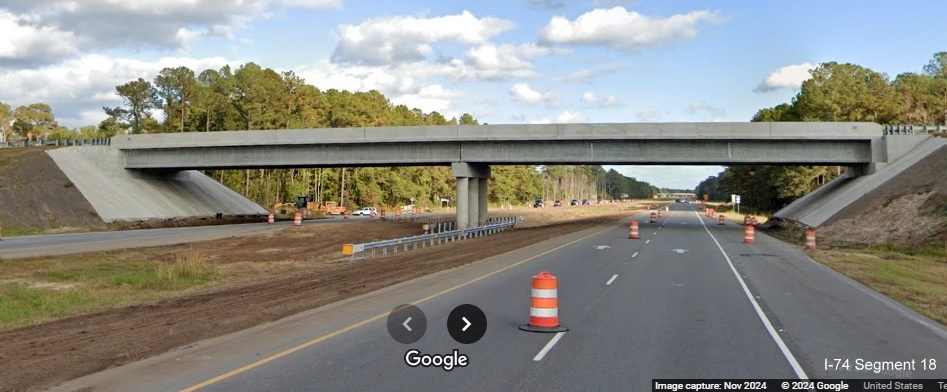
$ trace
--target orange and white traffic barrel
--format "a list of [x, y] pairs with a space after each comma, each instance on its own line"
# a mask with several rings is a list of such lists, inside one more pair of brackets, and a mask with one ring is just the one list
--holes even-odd
[[630, 224], [629, 233], [629, 239], [640, 239], [639, 235], [639, 231], [638, 222], [633, 220]]
[[386, 221], [386, 216], [385, 218], [386, 210], [384, 209], [383, 208], [380, 212], [380, 220], [382, 221]]
[[749, 225], [750, 223], [751, 216], [748, 213], [744, 218], [744, 225]]
[[806, 249], [815, 250], [816, 248], [816, 234], [815, 230], [811, 229], [807, 229], [806, 232]]
[[749, 244], [755, 243], [755, 230], [754, 226], [750, 225], [746, 225], [745, 227], [744, 242], [747, 243], [751, 243]]
[[725, 225], [725, 215], [720, 215], [719, 218], [718, 225]]
[[295, 212], [294, 221], [294, 226], [302, 226], [302, 213], [300, 212]]
[[659, 209], [657, 211], [657, 217], [660, 218], [662, 217], [662, 211], [663, 210]]
[[556, 277], [546, 271], [544, 271], [532, 277], [532, 289], [530, 311], [529, 324], [519, 326], [521, 330], [533, 332], [563, 332], [569, 329], [559, 324], [558, 309], [558, 282]]
[[270, 224], [274, 224], [275, 220], [274, 214], [273, 212], [269, 212], [268, 214], [267, 223]]
[[651, 212], [650, 223], [656, 223], [656, 212]]

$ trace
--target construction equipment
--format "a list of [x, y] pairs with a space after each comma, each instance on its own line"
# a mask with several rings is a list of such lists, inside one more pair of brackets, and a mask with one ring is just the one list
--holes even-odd
[[336, 202], [332, 201], [327, 201], [327, 202], [320, 204], [318, 208], [323, 214], [330, 215], [340, 215], [348, 211], [344, 206], [339, 206]]

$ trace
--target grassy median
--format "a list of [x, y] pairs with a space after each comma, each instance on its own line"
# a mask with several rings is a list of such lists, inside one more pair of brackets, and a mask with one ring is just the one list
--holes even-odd
[[154, 257], [146, 250], [129, 250], [43, 258], [8, 260], [0, 260], [0, 329], [7, 329], [147, 300], [160, 298], [214, 282], [218, 279], [219, 271], [215, 265], [208, 262], [206, 256], [197, 251], [184, 250], [160, 259]]

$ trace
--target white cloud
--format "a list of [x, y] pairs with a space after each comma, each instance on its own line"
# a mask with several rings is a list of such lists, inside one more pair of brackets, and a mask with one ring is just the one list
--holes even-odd
[[[20, 63], [35, 64], [52, 64], [64, 59], [73, 58], [88, 50], [106, 50], [120, 48], [144, 49], [151, 48], [178, 50], [186, 49], [188, 42], [198, 37], [213, 36], [232, 38], [235, 31], [254, 18], [265, 18], [271, 15], [270, 8], [277, 5], [298, 8], [328, 8], [341, 6], [341, 0], [155, 0], [46, 0], [42, 1], [4, 1], [0, 8], [0, 32], [8, 48], [0, 49], [0, 66]], [[8, 47], [17, 48], [12, 55]], [[8, 40], [10, 36], [19, 40]]]
[[657, 111], [642, 111], [644, 112], [639, 112], [635, 114], [636, 119], [640, 122], [647, 122], [645, 123], [654, 122], [661, 122], [666, 117], [661, 112]]
[[581, 15], [573, 21], [559, 16], [553, 17], [540, 33], [540, 42], [548, 44], [589, 45], [600, 45], [632, 53], [648, 47], [657, 47], [676, 42], [694, 38], [697, 34], [697, 24], [704, 21], [711, 22], [719, 22], [723, 20], [716, 12], [702, 11], [694, 11], [684, 14], [679, 14], [664, 18], [652, 18], [621, 7], [616, 7], [609, 9], [596, 9]]
[[509, 44], [496, 45], [491, 43], [469, 49], [465, 54], [467, 61], [454, 60], [450, 62], [445, 76], [450, 76], [456, 79], [472, 81], [493, 80], [502, 80], [516, 78], [526, 78], [535, 77], [537, 73], [534, 66], [530, 60], [535, 57], [544, 56], [549, 53], [549, 49], [530, 44], [516, 46]]
[[588, 121], [588, 118], [584, 115], [577, 112], [573, 112], [565, 111], [560, 114], [557, 118], [557, 123], [579, 123]]
[[760, 84], [756, 89], [757, 92], [766, 92], [782, 88], [799, 88], [803, 82], [811, 77], [809, 71], [817, 67], [809, 62], [804, 62], [806, 63], [785, 66], [775, 70], [768, 75]]
[[608, 7], [621, 6], [626, 6], [638, 4], [638, 0], [596, 0], [595, 3], [596, 6]]
[[533, 89], [526, 83], [516, 83], [511, 88], [509, 92], [513, 100], [520, 103], [533, 104], [544, 102], [549, 103], [556, 103], [558, 100], [558, 94], [551, 90], [543, 92], [540, 92]]
[[584, 102], [592, 105], [597, 108], [612, 107], [617, 107], [623, 105], [619, 99], [613, 95], [609, 95], [604, 98], [599, 98], [597, 95], [590, 91], [588, 91], [582, 94], [581, 99]]
[[553, 9], [558, 9], [564, 7], [564, 2], [559, 0], [526, 0], [529, 4], [533, 6], [538, 8]]
[[[584, 115], [580, 113], [576, 112], [564, 111], [558, 115], [555, 121], [548, 118], [542, 118], [528, 121], [529, 124], [541, 124], [564, 123], [580, 123], [587, 122], [588, 118]], [[514, 116], [514, 120], [518, 117]]]
[[313, 9], [334, 8], [338, 8], [342, 6], [342, 0], [277, 0], [276, 3], [289, 7]]
[[724, 121], [726, 120], [726, 113], [724, 109], [712, 105], [702, 100], [698, 100], [693, 102], [685, 108], [686, 112], [693, 115], [699, 115], [710, 119], [715, 122]]
[[107, 57], [99, 55], [87, 55], [58, 64], [37, 69], [24, 69], [8, 71], [0, 71], [0, 100], [14, 106], [25, 105], [36, 102], [43, 102], [51, 105], [57, 118], [61, 124], [70, 127], [90, 125], [86, 120], [103, 119], [92, 113], [101, 111], [101, 106], [115, 106], [120, 104], [120, 99], [115, 93], [115, 87], [140, 77], [151, 81], [159, 71], [166, 67], [186, 66], [197, 71], [210, 68], [217, 69], [227, 64], [235, 65], [239, 63], [216, 57], [196, 59], [192, 58], [166, 57], [153, 62]]
[[368, 65], [387, 65], [422, 61], [433, 51], [431, 44], [442, 42], [452, 42], [468, 44], [486, 44], [490, 38], [516, 26], [512, 21], [490, 17], [478, 18], [468, 11], [464, 11], [460, 14], [429, 18], [421, 18], [400, 16], [370, 19], [358, 25], [339, 25], [340, 39], [331, 57], [332, 63]]
[[453, 117], [459, 117], [459, 111], [455, 109], [455, 100], [460, 96], [459, 92], [448, 89], [439, 84], [435, 84], [422, 87], [417, 93], [401, 95], [391, 100], [394, 105], [404, 105], [411, 109], [418, 108], [425, 112], [437, 111], [449, 119]]
[[71, 32], [64, 32], [49, 26], [33, 26], [24, 23], [22, 19], [7, 11], [0, 9], [0, 32], [4, 38], [0, 39], [0, 66], [7, 64], [19, 64], [48, 63], [63, 57], [74, 55], [78, 53], [76, 38]]
[[558, 77], [554, 80], [562, 82], [570, 82], [591, 83], [593, 79], [601, 75], [618, 72], [627, 68], [628, 64], [606, 64], [593, 68], [576, 71], [564, 76]]

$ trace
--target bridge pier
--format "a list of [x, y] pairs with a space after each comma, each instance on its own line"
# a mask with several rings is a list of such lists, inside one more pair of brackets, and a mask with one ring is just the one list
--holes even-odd
[[456, 220], [458, 229], [484, 225], [488, 216], [488, 182], [490, 175], [490, 167], [485, 164], [472, 164], [461, 162], [454, 162], [452, 166], [452, 174], [457, 178], [457, 205]]

